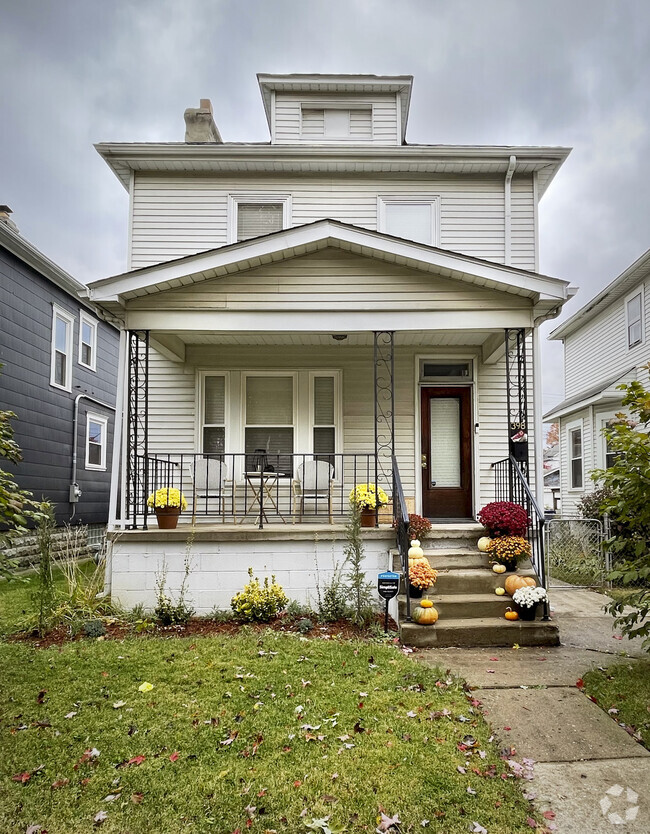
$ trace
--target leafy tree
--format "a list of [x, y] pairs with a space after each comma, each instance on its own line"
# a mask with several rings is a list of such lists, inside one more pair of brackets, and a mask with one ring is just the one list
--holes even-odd
[[[622, 403], [632, 417], [620, 411], [602, 431], [615, 455], [614, 464], [607, 469], [594, 471], [591, 477], [603, 486], [600, 509], [614, 518], [613, 536], [604, 542], [615, 568], [609, 577], [631, 588], [626, 600], [612, 602], [607, 608], [616, 618], [615, 622], [628, 637], [645, 637], [644, 646], [650, 650], [650, 499], [650, 392], [638, 380], [618, 387], [625, 392]], [[632, 610], [625, 614], [625, 606], [631, 606]], [[644, 368], [650, 371], [650, 364]]]
[[559, 442], [559, 422], [551, 423], [547, 431], [545, 441], [545, 448], [549, 449], [550, 448]]

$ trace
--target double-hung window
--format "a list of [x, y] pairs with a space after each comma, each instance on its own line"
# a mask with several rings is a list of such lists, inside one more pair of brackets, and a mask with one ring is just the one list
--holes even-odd
[[582, 425], [577, 425], [569, 426], [567, 431], [569, 460], [570, 465], [569, 470], [569, 481], [571, 489], [581, 489], [583, 486], [583, 448]]
[[640, 290], [626, 299], [627, 344], [630, 349], [643, 342], [644, 335], [643, 330], [643, 292]]
[[108, 422], [107, 418], [88, 413], [87, 418], [86, 445], [86, 469], [106, 470], [107, 433]]
[[290, 225], [290, 199], [288, 195], [268, 195], [245, 194], [241, 195], [229, 195], [228, 242], [233, 243], [247, 240], [282, 230]]
[[334, 372], [314, 372], [311, 376], [310, 396], [311, 400], [311, 414], [312, 450], [315, 458], [325, 460], [334, 464], [334, 455], [337, 449], [338, 397], [338, 374]]
[[97, 335], [97, 322], [84, 313], [80, 314], [79, 359], [79, 363], [92, 371], [96, 371]]
[[253, 461], [259, 461], [261, 456], [266, 456], [266, 467], [277, 472], [288, 473], [292, 472], [292, 455], [294, 451], [295, 417], [295, 374], [280, 373], [258, 374], [253, 372], [244, 376], [244, 450], [246, 454], [246, 468], [251, 470]]
[[378, 200], [378, 222], [379, 230], [388, 234], [401, 238], [434, 246], [439, 245], [439, 198], [435, 196], [381, 196]]
[[73, 338], [74, 319], [72, 315], [57, 306], [53, 306], [51, 353], [50, 385], [69, 391], [72, 383], [72, 360]]
[[226, 376], [222, 374], [218, 375], [206, 374], [203, 379], [202, 451], [207, 454], [223, 454], [225, 450], [226, 416]]

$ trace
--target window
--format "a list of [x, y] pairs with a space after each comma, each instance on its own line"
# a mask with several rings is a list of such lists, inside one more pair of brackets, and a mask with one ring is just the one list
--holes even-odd
[[303, 138], [317, 140], [330, 140], [334, 141], [342, 139], [365, 141], [372, 139], [372, 109], [368, 107], [350, 109], [338, 108], [318, 108], [302, 107], [301, 134]]
[[627, 330], [628, 348], [631, 348], [643, 342], [643, 295], [641, 290], [626, 300], [626, 314]]
[[67, 312], [55, 306], [53, 310], [51, 351], [51, 374], [50, 381], [51, 385], [69, 391], [71, 390], [72, 376], [72, 345], [74, 318]]
[[568, 427], [568, 438], [570, 469], [570, 489], [581, 489], [583, 486], [583, 459], [582, 436], [582, 427]]
[[439, 242], [439, 202], [437, 197], [379, 197], [378, 209], [379, 230], [388, 234], [409, 240], [436, 246]]
[[94, 415], [89, 413], [87, 417], [86, 446], [86, 469], [91, 469], [106, 470], [107, 425], [107, 418]]
[[251, 195], [230, 195], [229, 200], [228, 242], [232, 243], [247, 240], [282, 230], [290, 225], [290, 197], [286, 195]]
[[251, 461], [257, 456], [264, 454], [268, 457], [268, 468], [278, 472], [289, 473], [293, 471], [291, 455], [294, 451], [294, 375], [279, 375], [271, 374], [263, 375], [251, 374], [244, 377], [245, 438], [246, 468], [251, 469]]
[[79, 359], [80, 364], [94, 371], [96, 371], [97, 322], [82, 312], [80, 318]]
[[206, 375], [203, 379], [203, 395], [202, 400], [203, 404], [202, 427], [202, 449], [203, 453], [223, 454], [225, 450], [226, 404], [226, 375]]
[[444, 360], [440, 361], [420, 360], [420, 381], [441, 380], [461, 380], [465, 382], [471, 380], [472, 376], [472, 361], [464, 361]]
[[321, 459], [334, 463], [332, 456], [336, 452], [337, 392], [337, 379], [334, 373], [328, 374], [315, 374], [311, 377], [312, 441], [313, 454], [316, 459]]

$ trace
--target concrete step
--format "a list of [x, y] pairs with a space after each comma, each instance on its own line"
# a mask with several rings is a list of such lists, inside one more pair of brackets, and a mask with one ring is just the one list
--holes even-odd
[[[425, 556], [428, 560], [430, 565], [437, 570], [480, 567], [489, 567], [489, 561], [487, 555], [479, 552], [476, 548], [472, 549], [450, 548], [442, 548], [438, 551], [427, 549], [423, 550]], [[392, 566], [393, 570], [399, 570], [401, 564], [398, 550], [392, 550]]]
[[[433, 595], [442, 594], [477, 594], [494, 592], [495, 588], [504, 586], [505, 579], [509, 574], [496, 574], [491, 569], [481, 568], [469, 568], [440, 571], [433, 591]], [[535, 576], [529, 561], [517, 571], [517, 575], [530, 576]]]
[[[488, 617], [502, 618], [507, 608], [513, 606], [512, 599], [508, 595], [498, 596], [493, 593], [477, 593], [443, 595], [435, 593], [429, 593], [428, 597], [433, 603], [439, 614], [441, 620], [472, 619]], [[399, 616], [402, 621], [406, 615], [406, 595], [399, 595], [398, 600]], [[418, 604], [419, 600], [411, 599], [411, 607]]]
[[484, 617], [480, 618], [440, 620], [434, 625], [425, 626], [407, 622], [400, 622], [400, 635], [402, 642], [406, 645], [421, 647], [482, 646], [511, 646], [516, 643], [521, 646], [554, 646], [560, 643], [558, 625], [552, 621], [544, 622], [539, 619], [532, 622], [515, 621], [511, 622], [499, 617]]

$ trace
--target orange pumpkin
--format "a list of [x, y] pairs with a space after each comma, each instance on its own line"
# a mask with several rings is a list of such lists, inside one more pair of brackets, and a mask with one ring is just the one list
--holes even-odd
[[425, 608], [432, 608], [433, 606], [433, 602], [429, 599], [423, 599], [420, 603], [420, 607]]
[[423, 625], [435, 624], [438, 618], [438, 613], [434, 606], [426, 607], [421, 604], [413, 609], [411, 616], [414, 622]]
[[519, 619], [519, 616], [517, 612], [512, 610], [511, 608], [507, 608], [505, 613], [504, 615], [506, 619], [510, 621], [514, 621]]
[[537, 584], [534, 578], [517, 575], [516, 574], [506, 578], [504, 585], [506, 591], [511, 597], [515, 591], [521, 588], [529, 586], [534, 588]]

